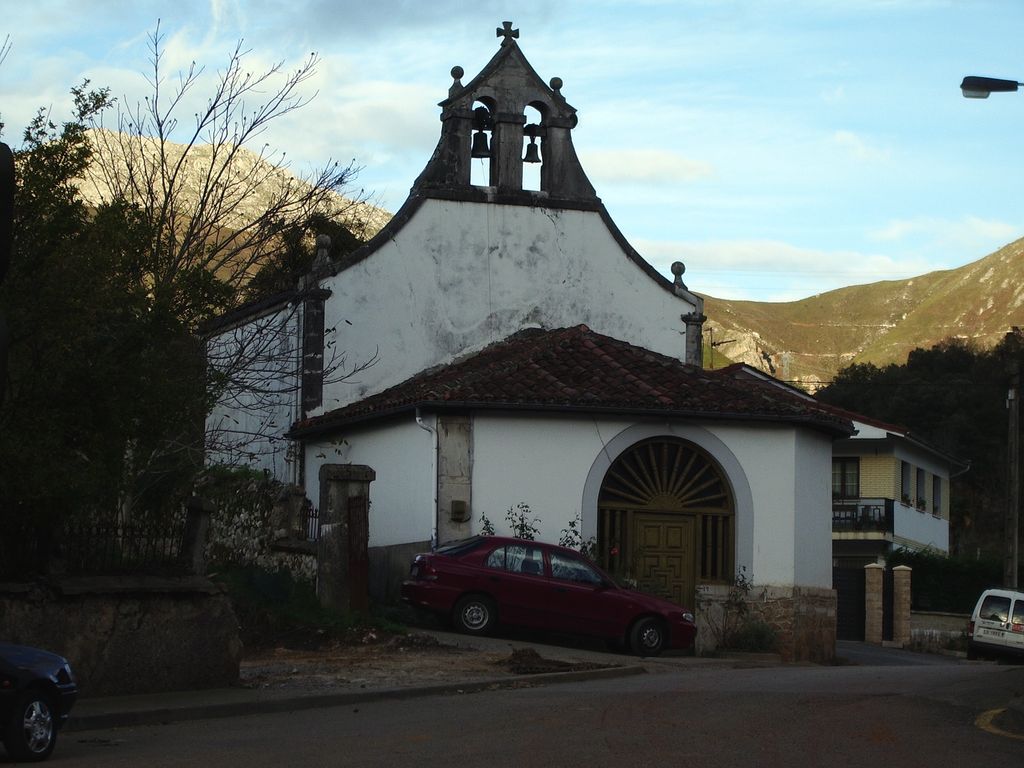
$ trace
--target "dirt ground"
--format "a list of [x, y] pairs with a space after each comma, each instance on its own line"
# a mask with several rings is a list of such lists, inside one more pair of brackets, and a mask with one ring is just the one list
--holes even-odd
[[243, 687], [284, 689], [313, 693], [378, 688], [394, 688], [440, 684], [466, 680], [512, 678], [540, 673], [598, 668], [603, 665], [545, 659], [531, 649], [519, 649], [502, 653], [459, 648], [442, 644], [430, 635], [413, 632], [406, 635], [386, 636], [370, 630], [359, 637], [319, 642], [292, 643], [303, 647], [280, 647], [257, 649], [247, 652], [241, 664], [240, 682]]

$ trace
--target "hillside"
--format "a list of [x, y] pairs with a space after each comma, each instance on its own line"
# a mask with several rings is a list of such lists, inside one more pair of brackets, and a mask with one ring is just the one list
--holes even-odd
[[995, 344], [1012, 326], [1024, 324], [1024, 239], [1020, 239], [975, 262], [953, 270], [938, 271], [910, 279], [851, 286], [793, 302], [777, 303], [734, 301], [706, 297], [707, 333], [714, 339], [717, 353], [770, 372], [785, 380], [803, 383], [812, 388], [829, 381], [837, 370], [854, 362], [882, 364], [905, 361], [908, 352], [917, 347], [927, 348], [949, 337], [968, 339], [986, 348]]
[[[186, 146], [169, 142], [160, 145], [155, 139], [124, 138], [123, 134], [101, 129], [93, 129], [87, 132], [95, 152], [104, 156], [104, 162], [91, 166], [78, 184], [83, 200], [93, 206], [112, 197], [111, 184], [104, 172], [113, 174], [123, 180], [141, 172], [139, 168], [154, 168], [159, 162], [159, 152], [165, 152], [165, 164], [170, 167], [181, 163]], [[258, 212], [266, 209], [282, 190], [293, 185], [309, 186], [289, 169], [275, 166], [264, 157], [240, 146], [234, 154], [235, 160], [231, 170], [233, 179], [259, 178], [261, 182], [255, 191], [245, 184], [227, 184], [223, 186], [225, 204], [231, 215], [225, 223], [240, 228], [247, 226]], [[362, 200], [351, 200], [340, 195], [334, 195], [332, 205], [341, 215], [342, 222], [361, 239], [367, 239], [378, 232], [391, 217], [390, 213]], [[211, 167], [215, 170], [223, 163], [215, 155], [210, 145], [198, 144], [188, 149], [188, 161], [182, 164], [183, 192], [197, 198], [206, 186]], [[145, 154], [145, 160], [132, 154]], [[135, 170], [130, 172], [129, 163]]]

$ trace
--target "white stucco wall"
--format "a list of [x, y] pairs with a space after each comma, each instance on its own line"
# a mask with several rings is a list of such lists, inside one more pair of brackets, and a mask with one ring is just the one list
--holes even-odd
[[948, 520], [933, 515], [929, 512], [919, 510], [914, 507], [897, 502], [894, 506], [894, 543], [898, 546], [903, 546], [913, 549], [929, 548], [944, 553], [949, 552], [949, 525]]
[[[832, 438], [822, 433], [802, 429], [796, 433], [794, 457], [794, 545], [795, 553], [793, 582], [799, 585], [832, 588], [832, 579], [831, 460]], [[830, 545], [823, 549], [818, 545], [824, 540]]]
[[596, 535], [595, 509], [583, 514], [584, 489], [590, 468], [605, 442], [630, 424], [622, 422], [603, 422], [574, 418], [548, 418], [477, 415], [473, 425], [473, 531], [478, 532], [482, 514], [486, 514], [498, 533], [508, 535], [510, 531], [505, 519], [506, 511], [521, 502], [529, 505], [534, 514], [541, 518], [539, 539], [557, 542], [563, 529], [580, 514], [583, 518], [582, 534], [585, 539]]
[[327, 325], [338, 328], [337, 344], [345, 351], [350, 369], [376, 357], [378, 363], [345, 381], [325, 386], [323, 410], [331, 410], [396, 384], [425, 369], [486, 346], [529, 326], [555, 328], [586, 324], [594, 330], [681, 359], [685, 348], [685, 327], [679, 317], [694, 307], [661, 286], [625, 255], [598, 213], [434, 200], [426, 200], [395, 236], [365, 259], [321, 283], [333, 293], [325, 305]]
[[755, 497], [754, 550], [750, 575], [757, 584], [790, 585], [832, 588], [831, 519], [831, 438], [813, 431], [780, 426], [764, 428], [760, 435], [747, 434], [737, 449], [738, 458], [748, 472]]
[[250, 319], [245, 323], [227, 328], [210, 338], [207, 343], [207, 364], [211, 370], [221, 372], [230, 380], [206, 420], [206, 463], [224, 464], [268, 471], [279, 480], [290, 482], [296, 481], [296, 458], [289, 449], [290, 443], [282, 437], [299, 414], [300, 313], [294, 306], [284, 306]]
[[[334, 441], [321, 441], [307, 447], [306, 458], [305, 485], [307, 496], [315, 506], [319, 504], [319, 470], [323, 464], [344, 464], [367, 465], [375, 471], [376, 479], [370, 484], [369, 545], [375, 547], [431, 540], [434, 532], [436, 480], [435, 433], [422, 429], [411, 416], [407, 419], [368, 429], [351, 429]], [[434, 428], [434, 418], [424, 418], [425, 425]]]
[[897, 443], [894, 448], [893, 454], [898, 460], [908, 462], [915, 468], [923, 468], [930, 475], [936, 475], [948, 479], [950, 474], [949, 464], [933, 454], [910, 443]]
[[[478, 414], [473, 419], [472, 531], [479, 532], [481, 513], [486, 514], [499, 533], [509, 532], [504, 516], [509, 508], [525, 502], [539, 519], [540, 538], [555, 542], [569, 522], [581, 514], [584, 539], [596, 535], [597, 494], [605, 472], [616, 457], [639, 440], [662, 435], [676, 436], [699, 444], [721, 465], [727, 476], [736, 502], [736, 563], [758, 584], [831, 587], [830, 469], [831, 440], [813, 431], [781, 426], [706, 425], [550, 416]], [[324, 462], [366, 464], [378, 473], [371, 487], [371, 547], [430, 539], [434, 528], [436, 460], [434, 435], [418, 427], [412, 417], [379, 429], [348, 432], [343, 443], [312, 446], [307, 454], [307, 488], [313, 501], [319, 468]]]
[[[541, 510], [531, 497], [550, 499], [544, 509], [565, 510], [553, 520], [544, 517], [543, 535], [553, 540], [577, 511], [583, 511], [583, 537], [596, 535], [597, 491], [608, 467], [622, 452], [640, 440], [666, 434], [699, 444], [721, 465], [732, 487], [736, 509], [736, 562], [755, 583], [831, 588], [831, 439], [822, 433], [787, 426], [726, 424], [642, 423], [594, 419], [515, 419], [479, 415], [475, 420], [474, 507], [483, 508], [494, 523], [491, 507], [502, 512], [519, 501], [527, 501], [536, 512]], [[582, 484], [578, 474], [581, 454], [595, 457]], [[484, 488], [499, 489], [495, 497], [487, 498]]]

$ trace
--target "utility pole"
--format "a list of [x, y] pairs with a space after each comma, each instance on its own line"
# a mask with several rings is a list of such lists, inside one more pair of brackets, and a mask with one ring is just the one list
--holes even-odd
[[1015, 327], [1006, 337], [1014, 336], [1014, 340], [1008, 346], [1011, 356], [1007, 364], [1007, 369], [1010, 376], [1010, 386], [1007, 397], [1007, 407], [1009, 414], [1008, 437], [1008, 500], [1005, 524], [1005, 553], [1004, 586], [1011, 589], [1018, 589], [1020, 487], [1020, 365], [1019, 355], [1020, 348], [1016, 338], [1020, 331]]

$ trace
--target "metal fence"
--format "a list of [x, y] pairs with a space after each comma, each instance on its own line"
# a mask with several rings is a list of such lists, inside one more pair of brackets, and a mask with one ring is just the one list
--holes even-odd
[[24, 522], [4, 525], [0, 535], [0, 580], [19, 581], [45, 575], [100, 575], [127, 571], [172, 572], [187, 570], [183, 550], [186, 513], [184, 509], [168, 514], [158, 515], [140, 515], [126, 519], [113, 515], [90, 515], [50, 525], [43, 525]]
[[891, 500], [880, 500], [880, 503], [833, 503], [832, 520], [832, 532], [872, 532], [893, 533], [893, 506]]
[[185, 516], [184, 510], [178, 510], [173, 513], [159, 516], [145, 515], [124, 520], [112, 519], [98, 519], [72, 522], [63, 528], [59, 555], [66, 573], [100, 573], [130, 570], [165, 569], [177, 567], [181, 563]]

